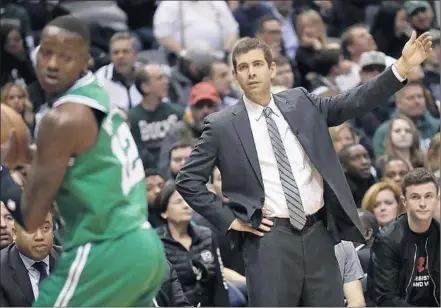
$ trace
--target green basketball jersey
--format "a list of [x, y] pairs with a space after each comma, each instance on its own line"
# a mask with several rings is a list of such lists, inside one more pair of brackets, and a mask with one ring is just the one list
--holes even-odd
[[139, 226], [147, 220], [146, 187], [143, 165], [128, 126], [117, 108], [110, 108], [109, 103], [108, 93], [98, 82], [93, 74], [89, 73], [78, 81], [62, 96], [54, 102], [52, 109], [64, 103], [76, 103], [86, 105], [105, 114], [99, 130], [96, 144], [90, 149], [80, 155], [73, 157], [57, 196], [56, 201], [62, 219], [64, 232], [63, 236], [65, 249], [91, 242], [107, 240], [117, 238]]

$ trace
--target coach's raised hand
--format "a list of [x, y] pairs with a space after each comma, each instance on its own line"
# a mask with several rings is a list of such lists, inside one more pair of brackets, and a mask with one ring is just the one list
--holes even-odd
[[432, 50], [432, 38], [428, 32], [421, 35], [417, 38], [415, 30], [413, 31], [411, 37], [404, 47], [402, 52], [402, 56], [398, 59], [394, 65], [399, 74], [403, 77], [406, 77], [408, 72], [414, 67], [420, 65], [428, 56]]

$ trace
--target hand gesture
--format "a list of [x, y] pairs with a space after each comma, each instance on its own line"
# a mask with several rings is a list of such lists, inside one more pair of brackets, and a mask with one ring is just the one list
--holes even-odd
[[[230, 228], [233, 230], [244, 232], [249, 232], [261, 237], [264, 236], [264, 232], [261, 231], [269, 232], [270, 231], [272, 226], [273, 226], [273, 222], [265, 217], [266, 216], [264, 213], [263, 217], [264, 216], [258, 229], [254, 229], [250, 224], [236, 218], [232, 223]], [[229, 200], [227, 197], [223, 197], [223, 201], [228, 204]]]
[[402, 52], [402, 56], [406, 66], [410, 69], [415, 66], [419, 65], [428, 57], [432, 50], [432, 38], [428, 32], [421, 35], [417, 38], [415, 30], [413, 31], [411, 37], [404, 47]]

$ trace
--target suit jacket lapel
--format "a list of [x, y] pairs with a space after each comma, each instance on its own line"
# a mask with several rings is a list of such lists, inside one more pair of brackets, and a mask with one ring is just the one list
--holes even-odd
[[259, 163], [256, 149], [248, 115], [242, 98], [240, 98], [238, 102], [234, 106], [232, 111], [235, 116], [233, 119], [233, 124], [236, 131], [243, 147], [244, 151], [261, 186], [263, 190], [264, 189], [260, 166]]
[[19, 255], [18, 249], [14, 246], [11, 250], [10, 259], [10, 266], [13, 271], [13, 277], [22, 292], [31, 305], [34, 300], [34, 296], [31, 283], [28, 272], [22, 260]]

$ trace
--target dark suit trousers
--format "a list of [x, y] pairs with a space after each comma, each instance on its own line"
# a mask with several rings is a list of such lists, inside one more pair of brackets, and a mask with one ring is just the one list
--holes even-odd
[[280, 307], [306, 306], [313, 307], [327, 306], [344, 307], [343, 283], [334, 250], [334, 242], [325, 227], [323, 221], [318, 221], [302, 231], [298, 231], [291, 226], [288, 219], [276, 219], [271, 231], [260, 237], [247, 233], [243, 246], [249, 301], [249, 306]]

